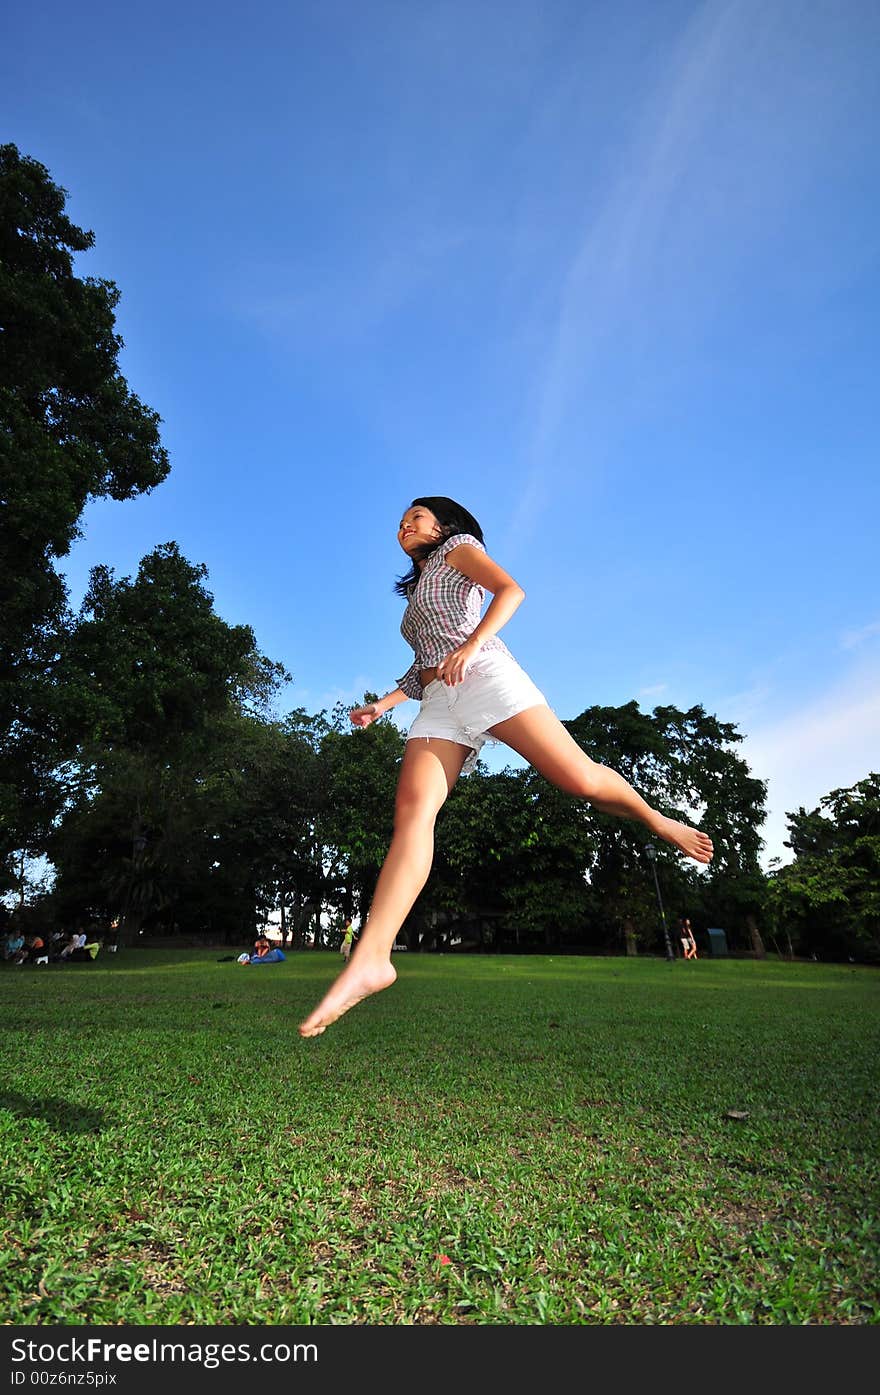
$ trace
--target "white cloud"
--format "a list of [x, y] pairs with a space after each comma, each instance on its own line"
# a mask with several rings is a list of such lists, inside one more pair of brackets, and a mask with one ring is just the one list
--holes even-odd
[[865, 666], [852, 671], [830, 689], [803, 708], [790, 710], [751, 732], [740, 749], [755, 776], [768, 780], [768, 816], [763, 832], [766, 845], [763, 857], [765, 865], [776, 855], [786, 862], [791, 859], [791, 851], [782, 845], [787, 835], [786, 812], [817, 807], [821, 798], [836, 788], [847, 788], [880, 768], [880, 666]]

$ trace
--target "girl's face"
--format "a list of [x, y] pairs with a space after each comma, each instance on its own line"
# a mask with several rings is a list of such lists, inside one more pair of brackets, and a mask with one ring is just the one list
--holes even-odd
[[409, 554], [413, 548], [432, 543], [440, 537], [442, 529], [437, 518], [424, 505], [415, 505], [405, 512], [399, 525], [398, 540], [403, 550]]

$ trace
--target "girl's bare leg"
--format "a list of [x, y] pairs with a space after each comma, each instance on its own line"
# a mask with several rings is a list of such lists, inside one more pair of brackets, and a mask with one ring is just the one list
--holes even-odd
[[427, 880], [432, 865], [435, 819], [458, 777], [470, 748], [455, 742], [434, 738], [413, 738], [406, 745], [397, 789], [393, 838], [381, 870], [366, 924], [348, 963], [313, 1012], [299, 1025], [300, 1036], [308, 1037], [322, 1034], [325, 1028], [366, 997], [391, 985], [397, 977], [390, 956], [398, 931]]
[[540, 704], [490, 728], [491, 734], [511, 747], [556, 786], [568, 793], [587, 800], [600, 810], [644, 823], [655, 836], [668, 842], [698, 862], [709, 864], [713, 855], [712, 841], [705, 833], [663, 815], [650, 807], [617, 771], [591, 760], [548, 707]]

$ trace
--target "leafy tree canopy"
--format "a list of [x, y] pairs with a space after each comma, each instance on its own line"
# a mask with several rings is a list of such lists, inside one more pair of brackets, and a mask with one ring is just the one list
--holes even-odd
[[50, 562], [66, 554], [77, 534], [79, 518], [88, 499], [108, 496], [122, 500], [152, 489], [166, 477], [170, 466], [159, 436], [160, 418], [131, 392], [116, 362], [123, 343], [114, 326], [119, 293], [113, 281], [75, 275], [73, 257], [94, 245], [94, 234], [75, 226], [65, 214], [66, 191], [56, 185], [45, 167], [8, 144], [0, 147], [0, 484], [4, 517], [0, 555], [1, 641], [6, 659], [59, 608], [64, 589]]
[[99, 764], [116, 748], [175, 754], [182, 743], [191, 742], [210, 720], [231, 711], [264, 710], [272, 692], [289, 676], [282, 667], [259, 653], [250, 625], [229, 626], [213, 609], [213, 598], [204, 585], [207, 569], [184, 558], [175, 542], [160, 546], [142, 560], [136, 578], [118, 578], [104, 565], [92, 570], [90, 584], [60, 669], [68, 731]]
[[122, 342], [114, 326], [119, 293], [112, 281], [76, 275], [73, 258], [93, 246], [94, 235], [74, 225], [65, 213], [66, 191], [54, 183], [46, 167], [9, 144], [0, 145], [0, 881], [13, 849], [34, 847], [59, 807], [53, 716], [49, 705], [54, 665], [63, 642], [67, 592], [53, 563], [69, 551], [88, 500], [103, 497], [125, 500], [155, 487], [168, 475], [168, 459], [159, 439], [160, 418], [131, 392], [117, 365]]
[[880, 774], [873, 772], [852, 787], [832, 791], [810, 812], [802, 807], [787, 815], [790, 836], [788, 842], [795, 855], [791, 863], [777, 870], [771, 879], [772, 905], [775, 921], [791, 935], [800, 952], [833, 957], [856, 956], [880, 960]]

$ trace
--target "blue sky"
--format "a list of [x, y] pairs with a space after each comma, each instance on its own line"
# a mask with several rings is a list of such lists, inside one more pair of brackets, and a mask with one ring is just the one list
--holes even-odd
[[127, 576], [153, 546], [174, 538], [191, 561], [205, 562], [219, 614], [253, 626], [261, 648], [295, 675], [279, 706], [316, 709], [390, 689], [409, 663], [392, 582], [407, 566], [394, 537], [401, 510], [419, 493], [456, 496], [482, 521], [489, 551], [528, 593], [503, 637], [564, 719], [594, 703], [701, 704], [744, 733], [743, 755], [770, 787], [766, 858], [786, 854], [784, 814], [880, 766], [880, 596], [878, 592], [878, 50], [880, 10], [872, 0], [620, 0], [616, 5], [558, 0], [440, 0], [126, 6], [48, 2], [7, 16], [0, 68], [4, 137], [41, 162], [70, 194], [68, 213], [97, 236], [77, 270], [117, 282], [123, 370], [133, 390], [161, 415], [173, 471], [164, 486], [137, 502], [92, 504], [65, 570], [76, 603], [98, 561]]

